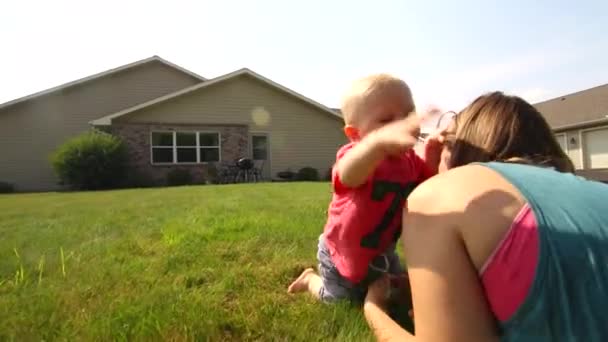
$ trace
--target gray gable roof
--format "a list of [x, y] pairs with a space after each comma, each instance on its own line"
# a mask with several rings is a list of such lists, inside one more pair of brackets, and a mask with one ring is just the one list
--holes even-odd
[[188, 70], [172, 63], [157, 56], [154, 56], [144, 59], [102, 72], [89, 76], [70, 82], [45, 90], [29, 95], [1, 104], [0, 105], [0, 110], [13, 105], [31, 100], [39, 97], [57, 92], [75, 86], [79, 85], [129, 69], [154, 61], [162, 63], [170, 67], [178, 70], [193, 77], [203, 82], [207, 80], [207, 79]]
[[535, 104], [534, 106], [543, 114], [550, 125], [555, 130], [562, 130], [586, 127], [591, 126], [608, 123], [608, 84], [604, 84], [599, 86], [562, 96]]

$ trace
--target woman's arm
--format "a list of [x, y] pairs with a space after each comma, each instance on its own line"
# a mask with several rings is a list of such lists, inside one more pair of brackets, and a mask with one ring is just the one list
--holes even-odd
[[[412, 193], [408, 199], [408, 209], [404, 216], [404, 225], [403, 238], [416, 320], [416, 337], [410, 335], [384, 314], [378, 305], [369, 305], [366, 309], [366, 317], [378, 339], [389, 339], [428, 341], [497, 341], [498, 337], [495, 320], [489, 309], [476, 269], [469, 256], [460, 227], [472, 224], [473, 220], [480, 221], [487, 227], [492, 226], [494, 222], [486, 220], [480, 209], [488, 207], [476, 205], [477, 200], [483, 203], [491, 203], [495, 200], [484, 196], [502, 196], [490, 185], [480, 181], [479, 167], [473, 167], [473, 171], [464, 171], [450, 172], [435, 177], [424, 183]], [[491, 210], [501, 211], [500, 207]]]
[[369, 325], [378, 341], [411, 341], [414, 337], [410, 333], [403, 329], [389, 317], [385, 310], [387, 295], [389, 293], [390, 285], [388, 278], [382, 278], [371, 284], [368, 291], [363, 308], [365, 317]]
[[364, 314], [367, 321], [378, 341], [384, 342], [399, 341], [415, 341], [415, 337], [405, 330], [389, 317], [382, 307], [374, 303], [368, 303], [370, 302], [364, 304]]
[[[477, 271], [469, 257], [458, 227], [465, 221], [463, 212], [446, 202], [446, 198], [436, 199], [437, 191], [429, 187], [410, 196], [408, 212], [404, 218], [404, 226], [403, 239], [416, 319], [416, 337], [423, 341], [490, 341], [497, 340], [497, 332], [494, 318], [488, 307]], [[446, 183], [440, 194], [456, 191]], [[451, 195], [450, 200], [460, 200]]]

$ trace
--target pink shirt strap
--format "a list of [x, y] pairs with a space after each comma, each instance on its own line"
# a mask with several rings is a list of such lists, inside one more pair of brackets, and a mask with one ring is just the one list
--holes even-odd
[[534, 213], [527, 203], [517, 215], [508, 231], [479, 271], [485, 292], [492, 311], [500, 321], [507, 321], [524, 302], [534, 280], [539, 254], [539, 242], [537, 222]]

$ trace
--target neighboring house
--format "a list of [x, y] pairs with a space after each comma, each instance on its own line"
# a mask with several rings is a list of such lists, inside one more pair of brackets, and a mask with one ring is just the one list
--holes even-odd
[[19, 191], [53, 190], [60, 188], [48, 160], [49, 155], [66, 140], [93, 127], [119, 135], [126, 143], [129, 151], [131, 168], [158, 183], [164, 182], [168, 171], [175, 168], [189, 169], [198, 180], [207, 164], [233, 163], [239, 157], [250, 157], [263, 167], [264, 177], [268, 179], [289, 168], [294, 171], [307, 166], [316, 168], [322, 177], [333, 163], [337, 149], [346, 141], [342, 131], [342, 117], [334, 111], [246, 68], [209, 80], [155, 56], [0, 105], [0, 154], [2, 158], [0, 180], [14, 184]]
[[543, 114], [554, 131], [560, 144], [572, 160], [579, 174], [592, 179], [608, 181], [608, 83], [601, 86], [562, 96], [536, 104], [535, 107]]

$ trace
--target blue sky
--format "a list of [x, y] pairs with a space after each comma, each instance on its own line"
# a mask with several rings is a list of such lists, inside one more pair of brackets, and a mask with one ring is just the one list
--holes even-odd
[[433, 103], [445, 109], [458, 109], [484, 91], [503, 90], [535, 102], [608, 82], [608, 1], [453, 1], [350, 1], [334, 0], [280, 1], [276, 0], [156, 1], [39, 1], [4, 1], [0, 7], [0, 39], [2, 46], [0, 69], [0, 103], [153, 55], [158, 55], [208, 78], [218, 76], [242, 67], [247, 67], [292, 89], [329, 106], [337, 106], [343, 91], [353, 79], [375, 72], [389, 72], [405, 79], [412, 88], [419, 108]]

